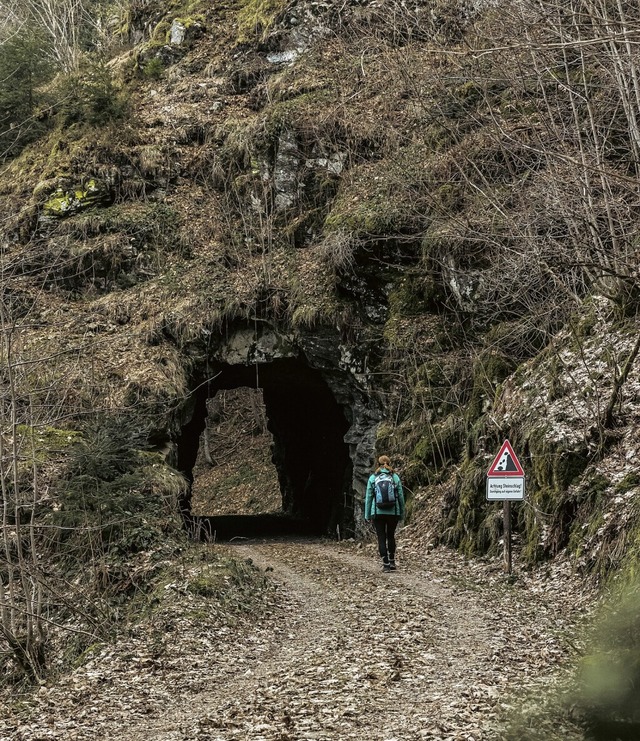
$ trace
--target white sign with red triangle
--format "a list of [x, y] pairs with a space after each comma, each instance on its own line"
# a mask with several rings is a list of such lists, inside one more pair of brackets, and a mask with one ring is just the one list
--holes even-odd
[[505, 440], [499, 452], [495, 458], [488, 471], [486, 476], [509, 476], [520, 477], [524, 476], [524, 471], [509, 441]]
[[525, 491], [525, 477], [523, 469], [509, 441], [505, 440], [499, 452], [494, 459], [487, 473], [487, 486], [486, 495], [488, 500], [502, 500], [506, 502], [510, 500], [523, 500]]

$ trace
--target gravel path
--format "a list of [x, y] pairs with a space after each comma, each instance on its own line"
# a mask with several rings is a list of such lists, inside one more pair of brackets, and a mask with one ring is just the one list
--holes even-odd
[[283, 541], [244, 543], [228, 547], [238, 558], [249, 559], [275, 583], [275, 594], [260, 618], [204, 631], [193, 630], [188, 641], [177, 642], [156, 659], [148, 644], [131, 644], [82, 667], [55, 687], [42, 689], [27, 715], [0, 723], [0, 738], [21, 741], [116, 739], [120, 741], [302, 741], [306, 739], [376, 741], [415, 741], [426, 739], [481, 741], [501, 738], [499, 718], [530, 691], [550, 682], [553, 671], [566, 662], [568, 651], [563, 637], [586, 610], [587, 599], [568, 573], [521, 576], [512, 584], [494, 564], [466, 564], [458, 555], [441, 549], [426, 555], [399, 550], [399, 571], [383, 574], [371, 544]]

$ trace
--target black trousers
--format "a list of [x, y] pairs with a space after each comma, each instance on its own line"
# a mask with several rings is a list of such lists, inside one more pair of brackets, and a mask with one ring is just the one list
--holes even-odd
[[385, 515], [377, 514], [374, 518], [374, 524], [377, 536], [379, 553], [382, 558], [386, 561], [389, 559], [394, 559], [396, 550], [395, 533], [400, 517], [396, 515]]

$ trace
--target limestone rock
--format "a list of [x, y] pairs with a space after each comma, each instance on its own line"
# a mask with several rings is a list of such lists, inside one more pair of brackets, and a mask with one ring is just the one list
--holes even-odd
[[190, 18], [175, 18], [171, 25], [169, 33], [169, 40], [171, 45], [179, 46], [190, 42], [199, 36], [203, 29], [203, 25], [198, 19]]
[[228, 339], [220, 348], [217, 354], [217, 359], [230, 365], [249, 365], [257, 363], [266, 363], [278, 359], [295, 357], [298, 353], [291, 336], [281, 334], [275, 331], [267, 330], [257, 336], [253, 329], [240, 329], [232, 335]]
[[49, 197], [44, 206], [44, 212], [46, 216], [59, 218], [92, 206], [107, 204], [111, 199], [109, 188], [100, 180], [92, 178], [86, 184], [69, 187], [59, 186]]
[[273, 183], [275, 191], [275, 207], [280, 210], [290, 207], [298, 200], [298, 172], [300, 165], [300, 159], [297, 141], [293, 132], [285, 131], [279, 139], [273, 174]]
[[186, 27], [179, 19], [175, 19], [172, 24], [170, 30], [170, 43], [179, 45], [182, 44], [185, 39], [186, 33]]

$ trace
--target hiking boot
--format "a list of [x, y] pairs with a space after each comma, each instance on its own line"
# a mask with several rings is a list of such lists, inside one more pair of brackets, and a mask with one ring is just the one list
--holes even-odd
[[389, 561], [386, 557], [384, 560], [383, 558], [383, 572], [390, 572], [391, 570], [391, 566]]
[[395, 559], [391, 558], [389, 561], [389, 569], [390, 571], [394, 571], [396, 570], [396, 566]]

